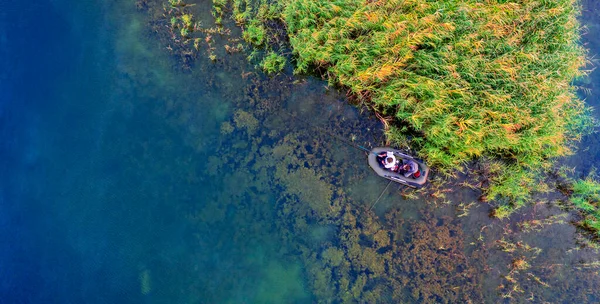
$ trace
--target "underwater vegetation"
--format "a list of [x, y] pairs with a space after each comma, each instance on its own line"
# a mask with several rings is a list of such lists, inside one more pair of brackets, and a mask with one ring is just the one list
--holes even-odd
[[[304, 143], [305, 131], [291, 130], [286, 135], [273, 137], [273, 145], [264, 145], [266, 139], [252, 139], [263, 143], [257, 152], [261, 157], [243, 159], [255, 172], [275, 172], [270, 187], [283, 187], [284, 191], [276, 204], [278, 219], [275, 223], [285, 242], [297, 250], [303, 264], [307, 266], [306, 274], [309, 287], [317, 302], [372, 303], [407, 301], [417, 301], [427, 303], [450, 303], [469, 300], [481, 302], [482, 297], [479, 287], [482, 256], [476, 255], [468, 260], [463, 251], [465, 246], [461, 227], [450, 218], [434, 218], [429, 215], [420, 220], [403, 220], [397, 210], [386, 214], [386, 223], [382, 224], [373, 213], [353, 207], [353, 202], [341, 189], [332, 177], [338, 174], [352, 175], [353, 170], [329, 166], [334, 160], [328, 158], [331, 147], [326, 137], [318, 137], [309, 150]], [[228, 172], [228, 165], [212, 163], [223, 168], [211, 170], [215, 172]], [[318, 231], [335, 231], [335, 237], [330, 237]], [[230, 133], [231, 137], [235, 138], [236, 133]], [[256, 149], [257, 145], [253, 144], [251, 150]], [[243, 124], [240, 130], [246, 132]], [[328, 162], [320, 162], [324, 157]], [[244, 163], [235, 166], [245, 167]]]

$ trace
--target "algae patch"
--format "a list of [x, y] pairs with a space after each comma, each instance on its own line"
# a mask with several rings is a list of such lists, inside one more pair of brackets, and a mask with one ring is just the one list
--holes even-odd
[[313, 170], [305, 168], [300, 168], [297, 170], [289, 172], [284, 172], [278, 168], [276, 176], [286, 187], [288, 192], [297, 196], [302, 202], [307, 203], [318, 215], [325, 217], [331, 212], [331, 207], [330, 203], [333, 192], [329, 185], [318, 177]]
[[145, 269], [139, 275], [140, 286], [140, 290], [143, 295], [146, 295], [150, 293], [152, 289], [151, 277], [150, 272], [149, 270]]
[[237, 110], [234, 116], [234, 121], [237, 127], [242, 129], [246, 129], [246, 130], [250, 135], [254, 134], [258, 127], [259, 123], [259, 122], [253, 115], [248, 112], [241, 110]]

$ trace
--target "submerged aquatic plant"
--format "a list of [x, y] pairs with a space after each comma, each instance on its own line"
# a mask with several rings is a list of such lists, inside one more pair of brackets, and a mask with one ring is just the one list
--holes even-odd
[[196, 5], [195, 4], [191, 4], [187, 3], [182, 0], [168, 0], [169, 5], [174, 8], [182, 8], [192, 6]]

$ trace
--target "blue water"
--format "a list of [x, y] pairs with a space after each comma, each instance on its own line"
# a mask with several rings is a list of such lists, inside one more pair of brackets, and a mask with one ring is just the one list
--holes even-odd
[[36, 1], [28, 4], [2, 4], [1, 29], [2, 68], [3, 74], [1, 94], [1, 181], [0, 185], [2, 249], [0, 259], [2, 301], [8, 303], [104, 303], [135, 300], [137, 295], [127, 291], [138, 279], [128, 270], [136, 266], [129, 263], [133, 249], [117, 246], [141, 231], [124, 230], [126, 224], [136, 222], [135, 202], [108, 198], [123, 195], [114, 193], [120, 170], [116, 155], [103, 152], [110, 135], [117, 142], [119, 135], [107, 130], [112, 121], [105, 119], [115, 101], [111, 93], [114, 79], [110, 77], [115, 65], [111, 29], [102, 19], [102, 6], [96, 3], [74, 4], [58, 1]]
[[[189, 184], [182, 183], [181, 167], [191, 165], [178, 160], [195, 156], [177, 132], [154, 113], [151, 105], [156, 99], [144, 93], [144, 87], [132, 85], [136, 76], [120, 65], [131, 65], [132, 47], [118, 45], [127, 43], [123, 28], [134, 21], [135, 10], [114, 1], [87, 1], [80, 3], [65, 1], [37, 1], [31, 4], [2, 4], [1, 26], [2, 76], [0, 132], [1, 138], [0, 231], [3, 244], [0, 254], [0, 296], [2, 303], [136, 303], [169, 298], [175, 302], [185, 302], [176, 285], [181, 278], [192, 277], [185, 262], [196, 243], [187, 223], [177, 209], [200, 191], [188, 192]], [[143, 287], [144, 281], [151, 281], [151, 287]]]

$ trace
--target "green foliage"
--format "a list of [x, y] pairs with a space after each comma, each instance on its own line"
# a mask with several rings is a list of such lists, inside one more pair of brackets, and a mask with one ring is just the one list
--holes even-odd
[[600, 236], [600, 220], [597, 215], [595, 218], [596, 219], [587, 218], [589, 219], [584, 220], [584, 225], [589, 229], [593, 231], [599, 236]]
[[263, 60], [260, 65], [263, 70], [264, 71], [269, 74], [276, 73], [282, 71], [285, 66], [286, 62], [286, 58], [274, 52], [269, 52], [269, 53]]
[[573, 196], [576, 197], [584, 198], [588, 201], [595, 203], [598, 203], [600, 200], [600, 184], [590, 176], [584, 180], [580, 180], [576, 181], [573, 185]]
[[534, 172], [525, 170], [517, 165], [508, 165], [502, 164], [502, 170], [490, 177], [490, 185], [487, 191], [487, 196], [488, 200], [493, 200], [502, 197], [508, 198], [515, 209], [521, 207], [530, 199], [531, 193], [530, 189], [534, 188], [536, 184], [535, 176]]
[[261, 21], [281, 19], [284, 5], [285, 5], [285, 1], [277, 0], [233, 0], [233, 18], [237, 24], [241, 25], [251, 21]]
[[[171, 15], [170, 20], [171, 29], [173, 33], [176, 33], [175, 29], [179, 29], [179, 34], [183, 39], [185, 41], [190, 38], [191, 34], [196, 30], [196, 26], [194, 23], [194, 18], [192, 14], [186, 12], [186, 9], [180, 8], [182, 9], [173, 10], [174, 14], [175, 15]], [[175, 5], [172, 3], [179, 3], [180, 7], [191, 6], [179, 1], [175, 2], [173, 1], [168, 2], [172, 5]], [[196, 42], [195, 41], [194, 46], [196, 49], [198, 46]]]
[[189, 38], [189, 32], [188, 28], [182, 27], [180, 31], [180, 35], [184, 38]]
[[191, 29], [193, 25], [192, 24], [192, 15], [190, 14], [183, 14], [181, 17], [181, 19], [183, 26], [184, 27], [189, 30]]
[[243, 35], [244, 40], [250, 43], [256, 47], [262, 46], [265, 42], [266, 32], [264, 27], [261, 22], [256, 20], [252, 20], [246, 29], [244, 30]]
[[594, 179], [593, 174], [592, 174], [583, 180], [577, 180], [572, 185], [572, 190], [573, 192], [570, 198], [571, 203], [579, 210], [583, 213], [585, 218], [582, 222], [583, 226], [594, 232], [600, 237], [600, 210], [599, 206], [600, 200], [600, 183]]
[[170, 7], [175, 8], [182, 8], [196, 5], [194, 4], [190, 4], [186, 3], [182, 0], [168, 0], [168, 3]]
[[182, 0], [168, 0], [169, 5], [172, 7], [177, 7], [182, 5], [183, 4]]
[[219, 25], [223, 24], [222, 23], [222, 17], [228, 1], [226, 0], [213, 0], [213, 8], [212, 13], [215, 18], [215, 23]]
[[499, 219], [503, 219], [507, 218], [514, 212], [514, 208], [508, 205], [502, 205], [493, 210], [492, 216]]

